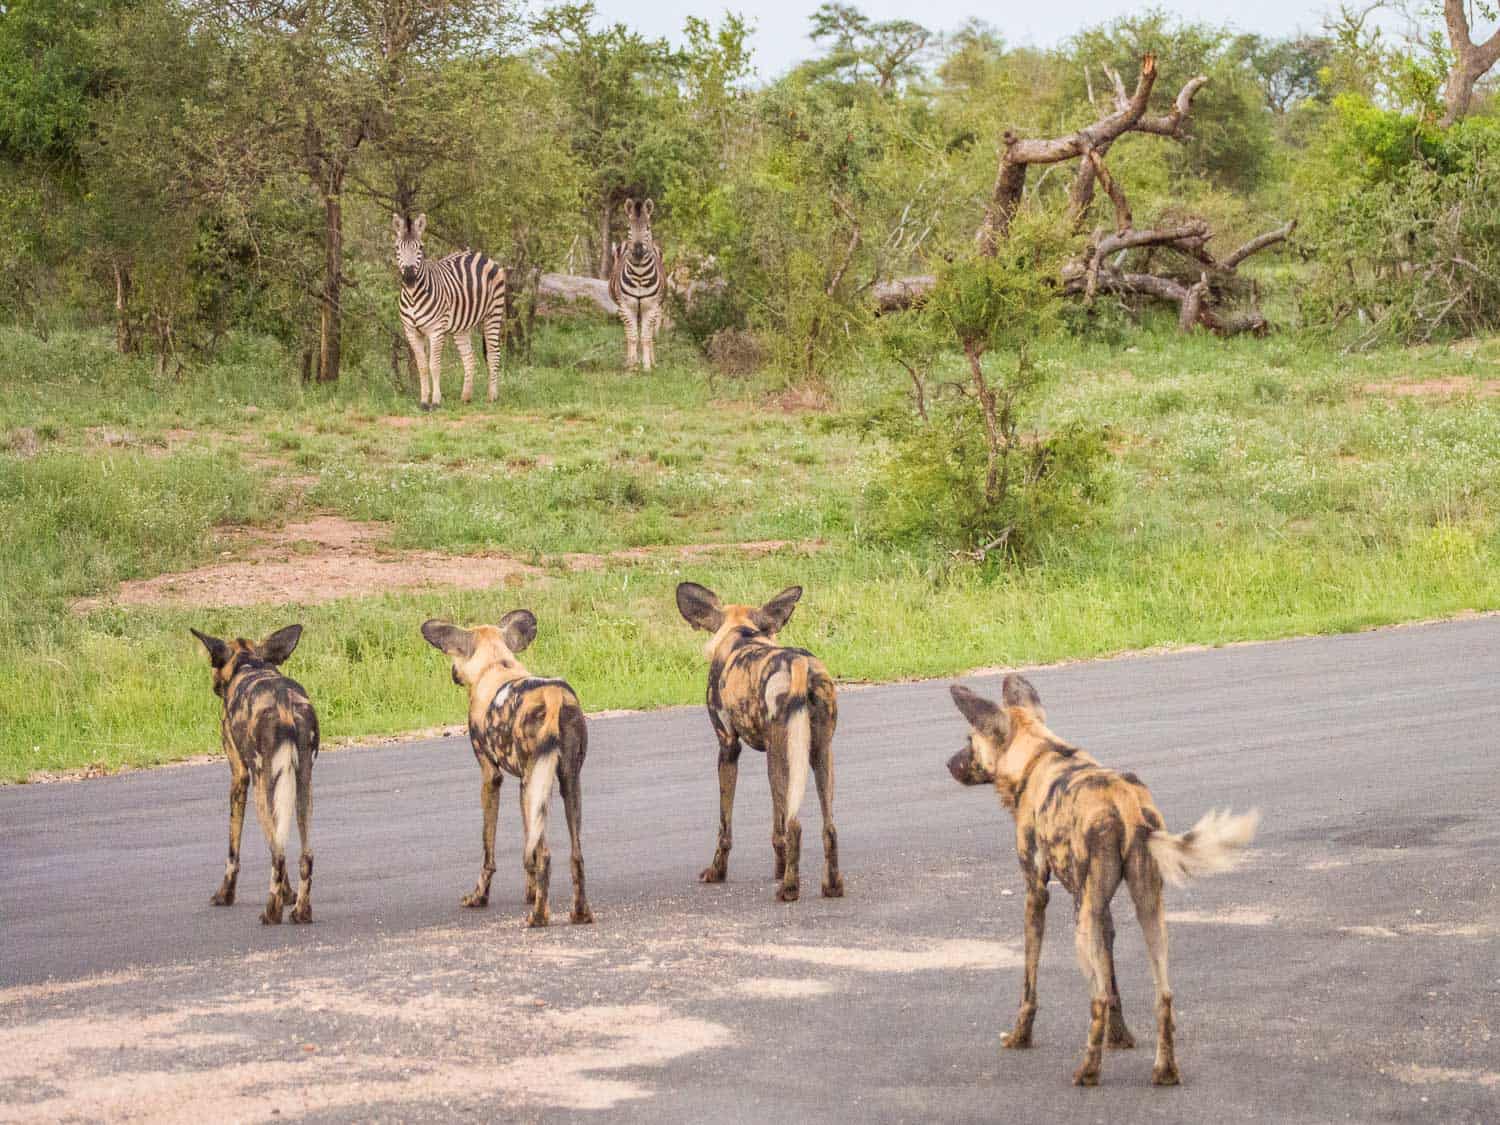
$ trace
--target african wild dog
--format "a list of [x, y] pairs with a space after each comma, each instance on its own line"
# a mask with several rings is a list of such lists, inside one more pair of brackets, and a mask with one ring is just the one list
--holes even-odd
[[1128, 885], [1144, 935], [1156, 986], [1158, 1034], [1152, 1083], [1173, 1086], [1180, 1081], [1174, 1050], [1174, 1020], [1167, 962], [1167, 935], [1162, 897], [1162, 879], [1180, 885], [1190, 878], [1228, 869], [1253, 837], [1259, 814], [1255, 811], [1237, 817], [1210, 811], [1187, 833], [1169, 834], [1147, 788], [1135, 775], [1106, 769], [1084, 752], [1059, 740], [1048, 728], [1039, 695], [1025, 678], [1013, 674], [1004, 678], [1002, 707], [957, 684], [950, 691], [972, 730], [965, 746], [947, 762], [953, 777], [964, 785], [992, 783], [1015, 818], [1018, 856], [1027, 887], [1023, 994], [1014, 1029], [1001, 1040], [1006, 1048], [1029, 1047], [1037, 1002], [1036, 982], [1050, 878], [1055, 878], [1074, 896], [1076, 913], [1075, 943], [1080, 964], [1091, 983], [1091, 1018], [1084, 1058], [1073, 1079], [1075, 1085], [1097, 1085], [1104, 1042], [1113, 1047], [1131, 1047], [1135, 1044], [1124, 1022], [1115, 980], [1110, 902], [1122, 878]]
[[191, 629], [207, 650], [213, 670], [213, 690], [222, 698], [221, 739], [231, 770], [229, 852], [223, 882], [210, 901], [226, 907], [234, 902], [240, 863], [240, 843], [247, 793], [253, 783], [256, 812], [271, 851], [272, 866], [269, 899], [260, 917], [263, 924], [280, 924], [283, 906], [295, 899], [286, 873], [286, 853], [294, 804], [301, 842], [298, 888], [290, 919], [296, 924], [312, 921], [310, 898], [313, 864], [310, 836], [312, 767], [320, 746], [317, 716], [302, 685], [281, 674], [278, 667], [294, 652], [303, 628], [294, 624], [275, 632], [257, 645], [240, 638], [230, 642]]
[[472, 748], [480, 766], [483, 825], [483, 865], [475, 889], [461, 900], [465, 907], [486, 907], [494, 868], [494, 846], [500, 789], [505, 773], [520, 779], [520, 807], [524, 834], [523, 865], [526, 875], [526, 902], [532, 905], [529, 926], [547, 926], [550, 858], [544, 835], [554, 775], [558, 782], [570, 837], [573, 887], [572, 923], [592, 923], [593, 917], [586, 899], [581, 844], [581, 771], [587, 751], [587, 729], [584, 715], [574, 690], [563, 680], [532, 677], [513, 655], [525, 649], [536, 636], [537, 620], [529, 610], [519, 609], [506, 614], [497, 626], [482, 625], [469, 630], [431, 619], [420, 626], [424, 639], [452, 659], [452, 681], [469, 690], [469, 730]]
[[773, 805], [772, 837], [779, 901], [790, 902], [799, 898], [800, 810], [810, 768], [814, 775], [822, 810], [825, 867], [821, 893], [827, 898], [844, 895], [832, 809], [834, 773], [832, 742], [837, 716], [835, 686], [822, 663], [805, 650], [776, 645], [775, 636], [788, 622], [803, 591], [790, 586], [762, 606], [724, 605], [710, 589], [687, 581], [676, 588], [677, 606], [688, 623], [713, 635], [704, 648], [710, 662], [706, 706], [719, 744], [720, 826], [717, 848], [710, 866], [699, 874], [704, 883], [724, 882], [732, 839], [732, 817], [741, 743], [766, 753]]

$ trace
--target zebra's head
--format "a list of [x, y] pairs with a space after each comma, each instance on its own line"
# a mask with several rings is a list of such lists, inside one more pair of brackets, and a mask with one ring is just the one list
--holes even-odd
[[626, 243], [627, 251], [632, 261], [639, 265], [645, 263], [653, 252], [654, 244], [650, 221], [654, 208], [654, 202], [649, 198], [639, 203], [633, 199], [627, 199], [626, 209], [629, 225], [629, 233]]
[[426, 214], [419, 214], [409, 222], [400, 214], [393, 214], [393, 224], [395, 236], [396, 262], [404, 285], [413, 285], [417, 281], [423, 261], [422, 239], [426, 228]]

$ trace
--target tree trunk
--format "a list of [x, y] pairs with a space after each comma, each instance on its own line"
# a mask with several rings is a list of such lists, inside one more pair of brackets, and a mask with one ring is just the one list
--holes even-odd
[[1445, 128], [1464, 118], [1470, 109], [1474, 87], [1484, 75], [1500, 61], [1500, 30], [1495, 31], [1483, 44], [1473, 43], [1465, 0], [1444, 0], [1445, 20], [1453, 58], [1444, 89], [1445, 113], [1438, 124]]
[[325, 383], [337, 381], [340, 375], [341, 357], [342, 217], [341, 198], [342, 174], [332, 178], [325, 199], [325, 274], [321, 299], [320, 336], [320, 350], [316, 380]]
[[129, 354], [135, 350], [135, 343], [129, 316], [129, 300], [131, 288], [131, 280], [128, 268], [116, 261], [113, 266], [115, 284], [116, 334], [117, 349], [122, 354]]

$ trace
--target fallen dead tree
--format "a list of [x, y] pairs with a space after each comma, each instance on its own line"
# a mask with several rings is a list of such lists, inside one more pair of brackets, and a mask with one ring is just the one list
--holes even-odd
[[[1021, 202], [1031, 166], [1079, 161], [1069, 192], [1069, 212], [1080, 229], [1098, 192], [1102, 191], [1113, 206], [1114, 230], [1094, 230], [1082, 254], [1062, 269], [1065, 289], [1091, 302], [1103, 291], [1125, 299], [1148, 298], [1177, 304], [1183, 332], [1200, 325], [1220, 334], [1265, 330], [1267, 322], [1257, 309], [1234, 314], [1223, 310], [1237, 267], [1248, 257], [1285, 240], [1295, 228], [1294, 221], [1255, 237], [1220, 260], [1207, 249], [1214, 232], [1204, 220], [1192, 220], [1161, 228], [1136, 228], [1126, 192], [1110, 173], [1105, 157], [1116, 140], [1132, 132], [1183, 140], [1195, 95], [1209, 80], [1200, 74], [1183, 85], [1166, 114], [1146, 113], [1157, 73], [1154, 55], [1143, 57], [1135, 91], [1128, 92], [1118, 72], [1103, 68], [1113, 87], [1113, 110], [1084, 128], [1056, 138], [1023, 138], [1010, 131], [1005, 132], [995, 183], [975, 240], [980, 254], [993, 257], [1006, 237]], [[1171, 272], [1149, 268], [1130, 269], [1135, 252], [1159, 247], [1186, 257], [1195, 280], [1186, 282]]]
[[539, 305], [547, 312], [579, 303], [590, 304], [610, 316], [618, 315], [618, 307], [609, 295], [607, 281], [597, 278], [559, 273], [542, 273], [537, 288]]

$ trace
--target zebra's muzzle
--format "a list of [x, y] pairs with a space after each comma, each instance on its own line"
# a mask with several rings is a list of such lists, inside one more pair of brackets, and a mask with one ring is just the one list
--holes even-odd
[[415, 283], [418, 277], [418, 270], [414, 267], [403, 267], [400, 272], [403, 283], [407, 285], [411, 285]]

